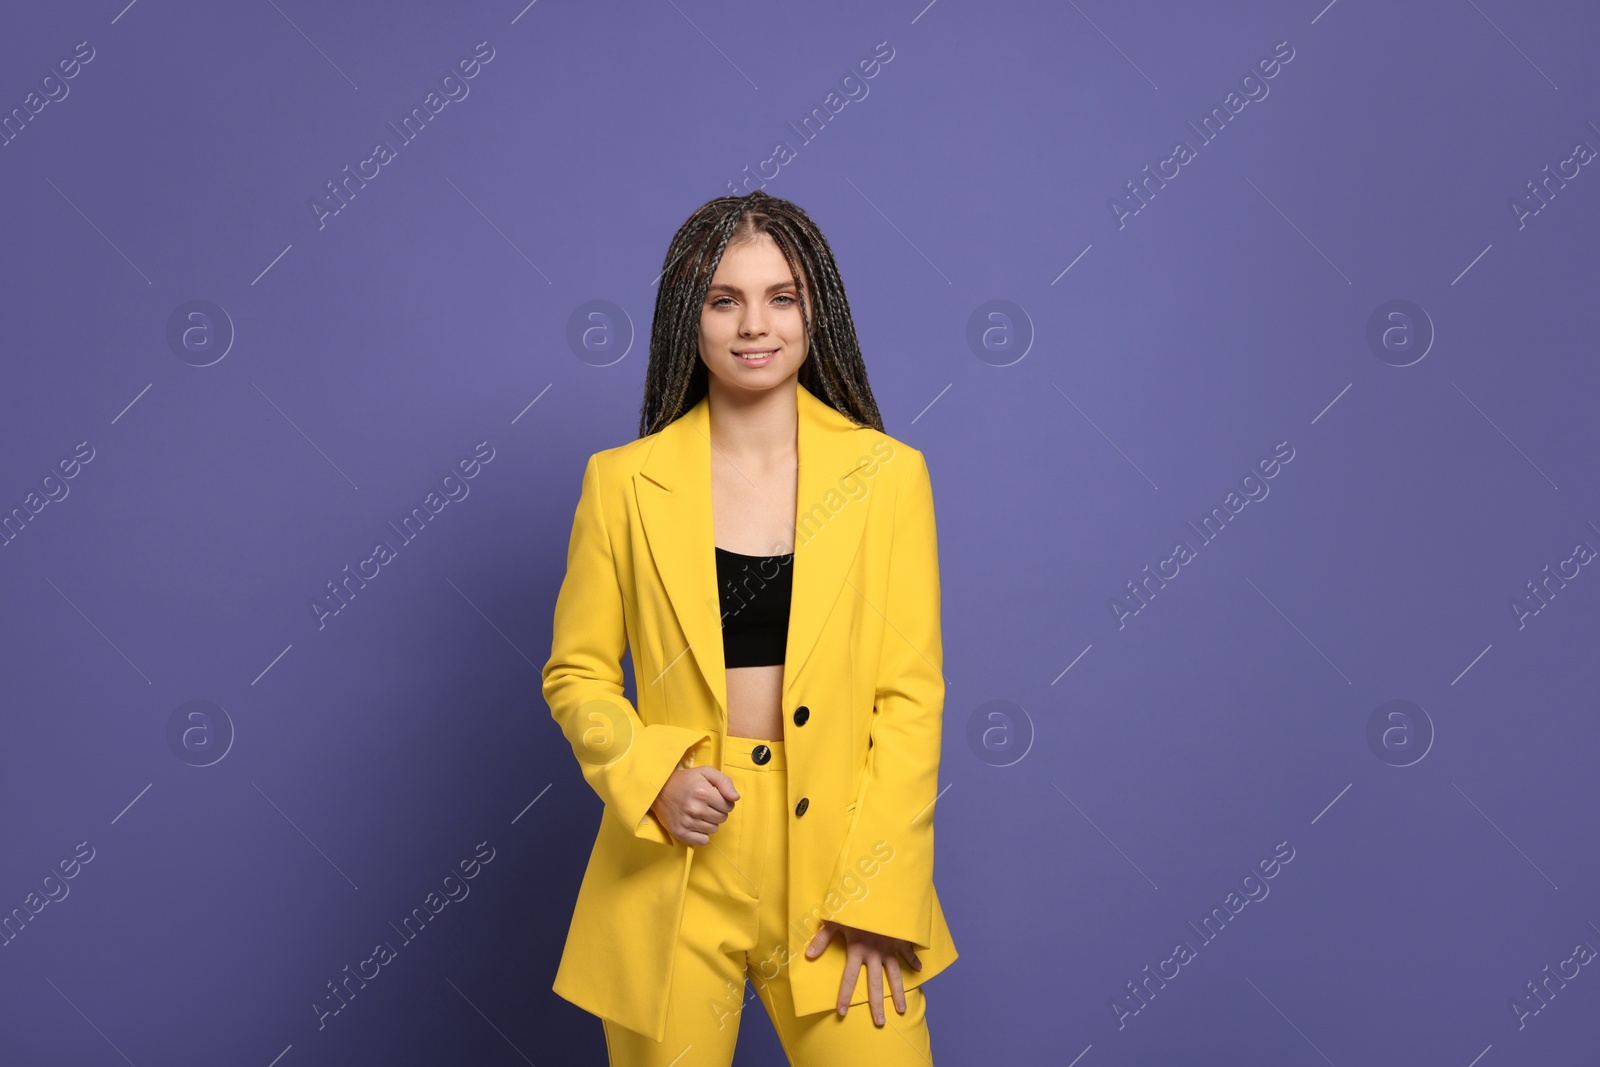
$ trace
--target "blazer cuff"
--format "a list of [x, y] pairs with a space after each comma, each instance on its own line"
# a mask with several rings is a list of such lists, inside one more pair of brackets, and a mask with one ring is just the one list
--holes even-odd
[[665, 844], [679, 844], [650, 810], [675, 768], [691, 765], [689, 751], [704, 743], [708, 745], [712, 734], [708, 731], [664, 724], [652, 724], [644, 727], [635, 737], [629, 752], [623, 758], [627, 766], [614, 778], [611, 802], [606, 805], [606, 812], [618, 819], [633, 837]]

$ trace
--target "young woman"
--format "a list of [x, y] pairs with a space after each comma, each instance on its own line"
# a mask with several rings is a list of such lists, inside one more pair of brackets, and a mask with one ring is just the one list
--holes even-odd
[[[602, 1018], [612, 1065], [731, 1065], [748, 977], [793, 1064], [890, 1067], [932, 1062], [922, 984], [957, 958], [931, 878], [944, 690], [935, 520], [930, 479], [922, 453], [884, 434], [836, 264], [825, 238], [799, 206], [759, 192], [711, 200], [692, 214], [670, 244], [657, 298], [639, 439], [592, 455], [585, 466], [542, 691], [605, 811], [584, 877], [553, 990]], [[623, 647], [631, 652], [637, 703], [623, 695]]]

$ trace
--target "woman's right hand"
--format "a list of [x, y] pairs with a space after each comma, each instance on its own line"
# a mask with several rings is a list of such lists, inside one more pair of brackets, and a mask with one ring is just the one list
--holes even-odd
[[694, 846], [705, 845], [731, 812], [740, 795], [729, 776], [712, 766], [704, 765], [685, 768], [675, 768], [650, 809], [671, 835], [680, 842]]

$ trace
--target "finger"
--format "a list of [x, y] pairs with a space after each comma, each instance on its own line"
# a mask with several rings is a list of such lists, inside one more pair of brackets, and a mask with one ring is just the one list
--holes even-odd
[[688, 791], [687, 803], [698, 809], [713, 809], [724, 812], [731, 812], [735, 804], [718, 787], [707, 781], [701, 781]]
[[730, 812], [716, 808], [715, 806], [708, 803], [702, 809], [696, 812], [696, 817], [709, 822], [719, 825], [727, 820], [730, 816]]
[[816, 933], [808, 944], [806, 951], [807, 958], [815, 958], [826, 946], [833, 936], [834, 926], [830, 921], [824, 920]]
[[[681, 824], [687, 817], [683, 807], [664, 791], [658, 795], [657, 802], [663, 805], [666, 810], [671, 814], [673, 821]], [[663, 822], [669, 821], [663, 818]]]
[[704, 778], [714, 786], [730, 803], [739, 799], [740, 795], [731, 778], [726, 773], [709, 766], [704, 769]]
[[700, 816], [698, 817], [689, 817], [684, 820], [687, 827], [695, 831], [709, 835], [715, 835], [721, 827], [721, 823], [713, 820], [708, 816]]
[[886, 969], [889, 973], [892, 996], [897, 1012], [903, 1015], [906, 1011], [906, 1007], [902, 975], [898, 959], [892, 955], [886, 958]]
[[721, 821], [727, 818], [725, 814], [719, 819], [713, 820], [712, 813], [701, 804], [697, 804], [691, 799], [688, 809], [676, 803], [663, 793], [659, 799], [673, 815], [673, 821], [686, 832], [693, 832], [703, 834], [714, 832]]
[[837, 1011], [840, 1016], [846, 1015], [856, 983], [857, 974], [861, 965], [860, 961], [853, 952], [847, 959], [842, 979], [837, 1005]]
[[709, 841], [708, 834], [716, 831], [717, 825], [703, 819], [691, 817], [676, 805], [668, 801], [667, 805], [671, 818], [661, 820], [672, 836], [685, 844], [704, 845]]
[[881, 1027], [885, 1022], [883, 1003], [883, 987], [881, 963], [877, 951], [872, 951], [869, 956], [867, 967], [869, 1002], [875, 1024]]
[[915, 970], [920, 971], [922, 968], [921, 962], [915, 951], [911, 946], [909, 942], [902, 942], [898, 949], [899, 954], [904, 957], [909, 965]]

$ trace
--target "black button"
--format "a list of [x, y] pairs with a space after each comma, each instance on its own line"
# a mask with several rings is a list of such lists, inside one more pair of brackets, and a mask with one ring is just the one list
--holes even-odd
[[808, 721], [810, 714], [809, 708], [805, 706], [800, 706], [795, 711], [793, 715], [793, 720], [796, 726], [804, 725]]
[[769, 747], [763, 744], [755, 746], [751, 754], [753, 760], [756, 764], [761, 765], [768, 763], [771, 757], [771, 751]]
[[798, 803], [795, 810], [796, 816], [803, 816], [809, 805], [809, 798], [802, 797]]

